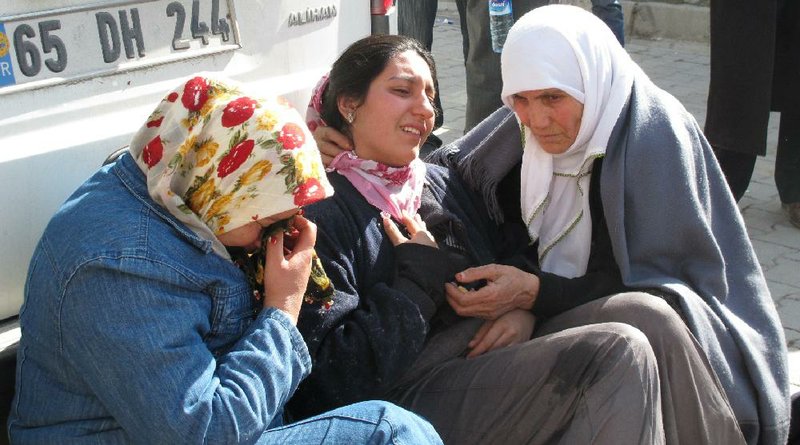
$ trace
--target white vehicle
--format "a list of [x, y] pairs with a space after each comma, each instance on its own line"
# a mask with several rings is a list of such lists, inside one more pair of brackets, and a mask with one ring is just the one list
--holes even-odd
[[[0, 394], [1, 412], [7, 411], [14, 356], [19, 333], [16, 320], [22, 301], [28, 262], [46, 223], [64, 200], [98, 168], [110, 153], [125, 145], [162, 96], [182, 79], [198, 72], [215, 72], [244, 84], [257, 92], [283, 95], [303, 113], [313, 87], [334, 60], [350, 43], [373, 32], [396, 31], [396, 9], [390, 0], [234, 0], [3, 0], [0, 9], [0, 321]], [[5, 431], [5, 416], [0, 417]]]

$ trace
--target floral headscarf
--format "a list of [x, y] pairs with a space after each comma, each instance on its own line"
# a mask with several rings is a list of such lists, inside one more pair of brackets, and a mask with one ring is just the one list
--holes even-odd
[[214, 251], [225, 258], [231, 257], [216, 236], [257, 220], [320, 200], [332, 194], [333, 190], [326, 178], [317, 147], [300, 114], [281, 98], [261, 99], [246, 95], [230, 82], [198, 76], [189, 80], [166, 96], [135, 135], [130, 145], [130, 152], [146, 176], [148, 190], [151, 197], [200, 236], [213, 242]]

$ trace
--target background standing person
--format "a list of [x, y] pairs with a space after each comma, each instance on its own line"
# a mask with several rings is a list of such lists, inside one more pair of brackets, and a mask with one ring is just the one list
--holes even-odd
[[705, 134], [712, 146], [734, 196], [737, 201], [746, 193], [758, 157], [765, 155], [769, 114], [771, 110], [780, 112], [780, 123], [774, 172], [775, 181], [783, 209], [787, 211], [791, 224], [800, 227], [800, 3], [790, 0], [766, 0], [753, 9], [753, 3], [743, 0], [712, 0], [710, 6], [710, 59], [711, 65]]
[[[11, 443], [191, 443], [298, 443], [442, 443], [429, 424], [417, 416], [386, 402], [370, 402], [346, 407], [298, 424], [284, 425], [283, 406], [312, 367], [307, 348], [295, 326], [310, 274], [316, 227], [297, 213], [300, 207], [321, 200], [331, 193], [313, 139], [298, 113], [281, 100], [255, 99], [227, 82], [197, 76], [166, 95], [133, 138], [130, 151], [96, 173], [73, 194], [50, 221], [31, 259], [20, 322], [22, 334], [17, 364], [17, 386], [9, 420]], [[241, 269], [233, 260], [266, 247], [261, 267]], [[270, 232], [264, 228], [279, 222], [292, 223], [296, 233]]]

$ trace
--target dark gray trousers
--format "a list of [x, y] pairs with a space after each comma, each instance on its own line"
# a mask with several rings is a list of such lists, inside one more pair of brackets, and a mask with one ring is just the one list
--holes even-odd
[[658, 374], [652, 349], [641, 332], [627, 325], [616, 323], [606, 323], [568, 329], [510, 347], [494, 351], [473, 359], [455, 358], [435, 367], [411, 383], [394, 391], [390, 396], [391, 400], [430, 420], [446, 444], [542, 444], [551, 443], [574, 444], [664, 444]]
[[676, 311], [661, 299], [649, 294], [636, 292], [614, 295], [581, 306], [544, 322], [538, 327], [532, 340], [472, 359], [456, 358], [435, 366], [389, 394], [389, 399], [429, 419], [447, 444], [743, 444], [744, 440], [726, 396], [703, 352]]
[[541, 324], [535, 333], [536, 337], [546, 336], [553, 332], [593, 323], [619, 322], [633, 327], [644, 333], [655, 354], [661, 386], [661, 410], [667, 444], [743, 444], [744, 439], [726, 395], [703, 351], [678, 313], [661, 298], [642, 292], [630, 292], [611, 296], [588, 303], [566, 312]]

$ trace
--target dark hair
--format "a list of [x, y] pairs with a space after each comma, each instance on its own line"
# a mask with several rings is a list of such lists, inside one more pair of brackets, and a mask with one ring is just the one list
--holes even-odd
[[346, 97], [354, 99], [358, 104], [362, 103], [372, 82], [385, 68], [392, 59], [399, 54], [410, 50], [416, 52], [429, 66], [433, 80], [436, 82], [436, 72], [435, 63], [432, 56], [420, 42], [408, 36], [379, 34], [363, 38], [350, 45], [339, 57], [334, 63], [329, 75], [329, 83], [323, 95], [321, 118], [330, 126], [348, 135], [348, 125], [339, 111], [337, 101], [338, 97]]

